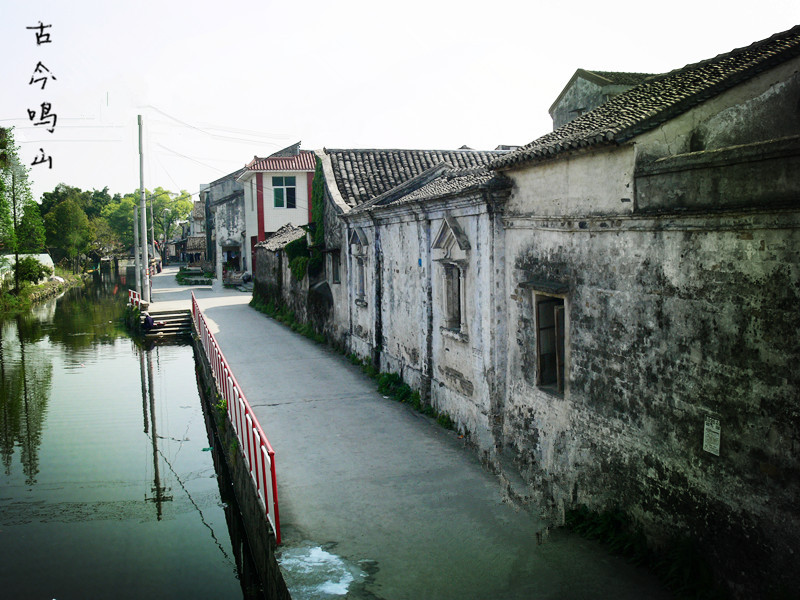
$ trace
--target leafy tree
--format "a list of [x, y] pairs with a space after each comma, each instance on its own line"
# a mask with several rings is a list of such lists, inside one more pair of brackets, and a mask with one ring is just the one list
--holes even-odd
[[114, 251], [120, 250], [121, 244], [117, 235], [110, 226], [107, 219], [101, 216], [90, 219], [91, 241], [92, 249], [100, 256], [105, 256]]
[[133, 194], [128, 194], [123, 197], [116, 195], [109, 204], [102, 209], [101, 216], [106, 222], [109, 228], [122, 246], [127, 249], [134, 244], [133, 227], [134, 208], [138, 203]]
[[[19, 253], [27, 248], [30, 241], [23, 237], [23, 231], [36, 233], [36, 214], [39, 212], [27, 207], [35, 204], [30, 189], [28, 178], [28, 168], [19, 161], [18, 151], [11, 129], [5, 129], [2, 136], [3, 152], [3, 164], [0, 170], [0, 179], [3, 183], [0, 187], [0, 232], [0, 240], [6, 250], [15, 253], [15, 265], [19, 260]], [[19, 292], [19, 278], [15, 276], [15, 291]], [[36, 244], [37, 238], [30, 243]]]
[[8, 149], [9, 145], [10, 129], [0, 127], [0, 169], [4, 169], [8, 162]]
[[77, 270], [77, 257], [86, 250], [90, 239], [90, 229], [88, 217], [78, 204], [72, 198], [63, 201], [45, 216], [45, 224], [48, 243], [62, 250], [67, 257], [74, 261], [73, 269]]
[[[193, 207], [191, 196], [187, 191], [183, 190], [177, 195], [158, 187], [148, 197], [152, 196], [152, 212], [156, 239], [160, 241], [165, 240], [171, 240], [180, 222], [185, 221], [191, 214]], [[165, 249], [162, 245], [161, 252], [163, 262]]]
[[85, 197], [86, 202], [82, 207], [91, 221], [101, 215], [103, 209], [113, 200], [111, 196], [108, 192], [108, 186], [99, 191], [95, 189], [91, 192], [84, 192], [89, 197]]
[[100, 216], [104, 208], [113, 201], [107, 186], [101, 190], [84, 191], [79, 188], [60, 183], [56, 186], [52, 192], [45, 192], [42, 196], [42, 208], [41, 212], [44, 217], [49, 213], [58, 205], [65, 200], [69, 199], [75, 201], [91, 220], [92, 219]]
[[0, 177], [0, 247], [4, 250], [9, 250], [14, 237], [14, 227], [11, 210], [4, 194], [4, 182], [2, 177]]
[[20, 251], [27, 253], [38, 253], [44, 250], [46, 241], [46, 234], [43, 220], [40, 213], [38, 206], [34, 201], [25, 205], [20, 223], [17, 229]]
[[19, 259], [14, 269], [15, 275], [20, 280], [35, 283], [52, 274], [52, 269], [38, 261], [35, 257], [27, 256]]

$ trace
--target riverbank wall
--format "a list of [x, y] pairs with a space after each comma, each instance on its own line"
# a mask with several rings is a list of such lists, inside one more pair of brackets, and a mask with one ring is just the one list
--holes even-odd
[[244, 525], [246, 538], [251, 550], [254, 563], [263, 587], [264, 597], [270, 600], [292, 600], [276, 559], [277, 544], [275, 535], [268, 520], [239, 447], [239, 442], [225, 409], [219, 409], [221, 397], [218, 392], [209, 360], [195, 331], [192, 341], [198, 373], [198, 380], [201, 396], [209, 411], [214, 416], [213, 424], [220, 447], [222, 456], [227, 466]]

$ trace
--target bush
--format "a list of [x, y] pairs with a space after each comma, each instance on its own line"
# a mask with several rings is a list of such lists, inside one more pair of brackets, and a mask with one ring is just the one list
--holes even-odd
[[309, 261], [309, 258], [305, 256], [298, 256], [289, 262], [289, 267], [295, 280], [300, 281], [304, 278], [306, 273]]
[[22, 257], [14, 267], [14, 276], [19, 276], [20, 281], [35, 283], [52, 274], [52, 269], [42, 264], [36, 259], [32, 257]]

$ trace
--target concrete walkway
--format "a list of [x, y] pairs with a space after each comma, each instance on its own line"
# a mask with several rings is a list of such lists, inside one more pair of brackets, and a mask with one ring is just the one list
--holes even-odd
[[154, 278], [154, 311], [187, 303], [193, 288], [209, 324], [275, 450], [282, 537], [279, 560], [293, 598], [415, 599], [618, 599], [669, 598], [652, 577], [607, 554], [601, 547], [561, 531], [551, 532], [541, 545], [536, 541], [544, 525], [529, 513], [506, 501], [495, 477], [482, 468], [473, 452], [456, 435], [403, 405], [385, 398], [376, 391], [376, 383], [336, 353], [301, 336], [249, 307], [250, 294], [226, 289], [215, 293], [209, 287], [189, 288], [175, 285], [173, 266]]

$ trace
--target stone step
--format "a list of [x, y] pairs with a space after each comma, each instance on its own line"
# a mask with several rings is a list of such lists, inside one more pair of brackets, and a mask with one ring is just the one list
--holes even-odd
[[[163, 323], [144, 333], [146, 338], [157, 338], [188, 335], [192, 334], [192, 320], [190, 311], [182, 310], [175, 310], [171, 311], [149, 311], [150, 315], [156, 323]], [[139, 321], [143, 326], [144, 320], [143, 315]]]

